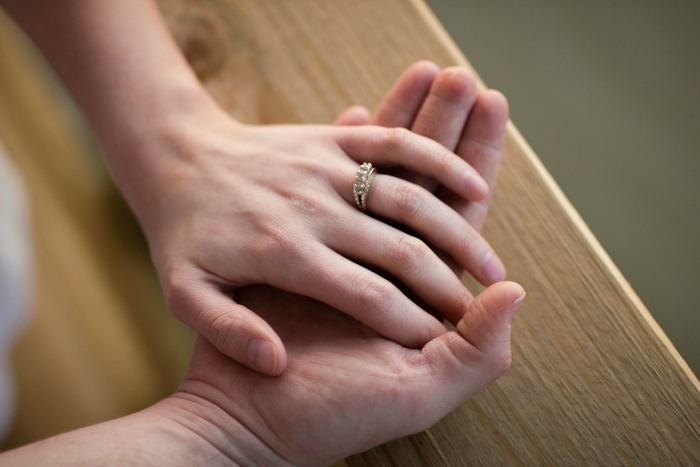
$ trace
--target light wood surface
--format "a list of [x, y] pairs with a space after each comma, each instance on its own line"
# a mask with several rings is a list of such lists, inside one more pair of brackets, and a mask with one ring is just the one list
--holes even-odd
[[[348, 460], [349, 465], [563, 465], [596, 464], [700, 465], [700, 385], [512, 124], [508, 131], [503, 168], [486, 235], [504, 259], [511, 279], [522, 283], [529, 293], [525, 306], [513, 323], [514, 364], [509, 373], [427, 432], [389, 444]], [[211, 92], [231, 113], [245, 121], [263, 123], [329, 121], [345, 106], [356, 102], [372, 107], [404, 67], [419, 59], [431, 59], [443, 66], [468, 63], [427, 9], [420, 1], [306, 1], [284, 2], [162, 0], [162, 6], [181, 45]]]
[[[523, 309], [513, 322], [514, 362], [510, 372], [428, 431], [380, 447], [347, 460], [348, 465], [700, 465], [700, 385], [515, 129], [510, 125], [501, 175], [486, 235], [507, 264], [510, 279], [523, 283], [529, 294]], [[34, 69], [3, 36], [0, 41], [0, 89], [8, 89], [0, 95], [0, 134], [15, 157], [32, 193], [38, 277], [35, 322], [17, 352], [21, 388], [20, 417], [10, 445], [134, 410], [171, 389], [186, 362], [188, 335], [166, 317], [145, 251], [101, 171], [62, 114], [66, 109], [26, 71]], [[358, 103], [373, 107], [401, 71], [416, 60], [429, 58], [442, 66], [467, 63], [422, 2], [401, 0], [265, 1], [255, 0], [161, 0], [170, 25], [195, 69], [218, 101], [236, 117], [250, 123], [329, 122], [345, 106]]]
[[0, 14], [0, 140], [22, 176], [30, 202], [34, 268], [33, 298], [26, 328], [13, 352], [17, 399], [16, 422], [1, 448], [9, 448], [72, 429], [124, 415], [139, 409], [171, 393], [184, 373], [191, 345], [191, 334], [171, 318], [165, 309], [155, 274], [139, 230], [110, 182], [95, 147], [91, 146], [76, 112], [23, 38], [4, 15]]

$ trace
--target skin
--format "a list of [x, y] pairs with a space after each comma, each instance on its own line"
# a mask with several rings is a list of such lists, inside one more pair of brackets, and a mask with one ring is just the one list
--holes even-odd
[[[200, 335], [195, 345], [190, 368], [179, 390], [172, 396], [136, 414], [71, 432], [0, 455], [1, 465], [135, 465], [323, 465], [397, 437], [426, 429], [505, 371], [510, 363], [510, 321], [525, 296], [521, 286], [505, 281], [489, 287], [468, 304], [456, 322], [456, 331], [444, 332], [419, 350], [407, 348], [387, 339], [347, 315], [310, 299], [263, 287], [240, 289], [238, 300], [260, 313], [285, 342], [289, 357], [288, 369], [279, 377], [264, 376], [224, 356]], [[365, 108], [350, 108], [337, 119], [337, 125], [365, 124], [369, 120], [411, 126], [432, 117], [425, 112], [432, 93], [442, 93], [444, 85], [461, 89], [454, 98], [471, 89], [463, 78], [470, 76], [468, 70], [451, 68], [439, 72], [433, 64], [422, 62], [407, 69], [387, 96], [388, 101], [400, 92], [410, 94], [403, 113], [383, 103], [372, 118]], [[496, 92], [486, 92], [467, 107], [460, 106], [453, 117], [464, 121], [464, 127], [441, 135], [466, 148], [465, 138], [482, 135], [480, 151], [468, 151], [465, 156], [473, 159], [492, 184], [496, 177], [504, 117], [504, 99]], [[465, 217], [475, 223], [482, 222], [489, 203], [476, 202], [463, 205]], [[491, 117], [472, 120], [483, 111]], [[471, 130], [470, 121], [482, 122]], [[440, 116], [451, 110], [447, 108], [436, 112]]]
[[[2, 465], [133, 465], [320, 465], [430, 426], [505, 371], [510, 363], [510, 322], [525, 294], [520, 286], [510, 282], [497, 282], [473, 299], [449, 268], [464, 267], [487, 284], [503, 276], [502, 266], [484, 269], [484, 259], [495, 255], [477, 233], [484, 221], [497, 170], [507, 114], [506, 100], [496, 92], [477, 93], [473, 75], [459, 67], [440, 71], [431, 63], [419, 63], [408, 69], [372, 116], [363, 108], [351, 108], [340, 116], [335, 127], [249, 127], [227, 118], [203, 92], [179, 54], [162, 40], [167, 33], [147, 1], [132, 4], [144, 14], [122, 18], [116, 2], [44, 3], [44, 14], [31, 14], [23, 8], [33, 2], [7, 3], [33, 35], [76, 96], [102, 141], [112, 173], [144, 226], [172, 310], [202, 332], [195, 345], [189, 371], [177, 393], [138, 413], [52, 438], [0, 455]], [[333, 297], [304, 297], [268, 287], [245, 287], [260, 281], [303, 294], [287, 282], [291, 277], [265, 276], [276, 262], [297, 263], [325, 275], [355, 278], [349, 273], [335, 274], [352, 260], [362, 260], [364, 242], [355, 249], [331, 242], [334, 222], [347, 229], [349, 218], [366, 226], [361, 234], [389, 247], [372, 252], [369, 263], [396, 275], [396, 283], [377, 274], [365, 290], [384, 291], [374, 295], [358, 292], [356, 280], [349, 280], [349, 300], [361, 298], [360, 310], [332, 309]], [[352, 207], [347, 180], [365, 159], [384, 168], [374, 181], [366, 216]], [[405, 287], [457, 326], [449, 332], [398, 290]], [[259, 178], [261, 163], [306, 182], [299, 192], [274, 172]], [[133, 36], [152, 39], [153, 48], [136, 47], [129, 40], [100, 42], [123, 35], [127, 23]], [[244, 182], [250, 200], [263, 200], [264, 209], [239, 204], [242, 192], [230, 191]], [[257, 339], [273, 346], [261, 363], [249, 345]], [[420, 242], [380, 220], [390, 220], [425, 236]], [[82, 27], [71, 29], [62, 23], [61, 13]], [[65, 58], [67, 44], [86, 49]], [[245, 255], [269, 266], [255, 271]], [[308, 251], [294, 250], [295, 240], [305, 240]], [[92, 61], [77, 73], [84, 52]], [[434, 276], [440, 278], [423, 289], [417, 285]], [[266, 224], [292, 213], [283, 224]], [[247, 249], [237, 250], [233, 242], [247, 242]], [[108, 86], [97, 92], [92, 80]], [[443, 287], [433, 298], [429, 287]], [[338, 255], [318, 261], [322, 253]], [[153, 61], [168, 73], [151, 68]], [[230, 271], [232, 262], [245, 266]], [[277, 232], [290, 227], [286, 238]], [[109, 63], [125, 63], [116, 70]], [[320, 214], [326, 222], [313, 223]]]
[[[473, 297], [453, 272], [464, 268], [486, 286], [505, 278], [505, 269], [493, 250], [479, 234], [479, 203], [485, 207], [490, 195], [491, 173], [477, 168], [481, 157], [494, 158], [507, 112], [505, 100], [493, 93], [477, 94], [473, 77], [454, 70], [439, 79], [446, 81], [432, 93], [425, 86], [438, 71], [422, 67], [426, 117], [411, 122], [416, 96], [409, 86], [396, 88], [368, 125], [251, 126], [236, 121], [222, 111], [202, 87], [171, 38], [154, 3], [144, 0], [103, 1], [65, 0], [0, 0], [1, 4], [31, 36], [79, 104], [100, 141], [111, 175], [143, 226], [168, 305], [174, 315], [208, 339], [220, 351], [239, 362], [269, 375], [281, 374], [288, 360], [283, 342], [261, 315], [240, 302], [235, 291], [251, 284], [266, 284], [320, 301], [350, 315], [382, 335], [406, 346], [419, 348], [445, 331], [440, 322], [428, 310], [456, 321]], [[355, 174], [361, 162], [370, 162], [379, 167], [368, 201], [369, 216], [354, 207], [351, 190]], [[461, 109], [474, 107], [468, 118]]]
[[323, 465], [390, 440], [424, 430], [505, 371], [510, 363], [510, 321], [525, 293], [519, 285], [502, 281], [478, 295], [454, 330], [431, 340], [422, 350], [408, 349], [386, 339], [352, 318], [309, 299], [262, 287], [241, 291], [241, 301], [258, 310], [284, 339], [289, 353], [289, 365], [283, 375], [275, 377], [260, 374], [224, 356], [202, 337], [195, 344], [190, 370], [176, 394], [137, 414], [66, 434], [0, 455], [1, 465], [134, 465]]

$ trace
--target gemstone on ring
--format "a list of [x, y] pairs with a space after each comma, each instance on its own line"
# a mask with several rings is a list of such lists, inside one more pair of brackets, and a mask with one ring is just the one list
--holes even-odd
[[353, 188], [353, 193], [357, 207], [361, 210], [366, 210], [367, 199], [370, 186], [373, 178], [376, 173], [376, 169], [372, 167], [372, 164], [364, 162], [360, 167], [356, 174], [355, 181]]

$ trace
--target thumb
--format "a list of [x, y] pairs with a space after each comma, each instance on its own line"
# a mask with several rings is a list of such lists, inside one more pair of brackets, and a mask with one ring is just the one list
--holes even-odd
[[429, 342], [423, 349], [422, 353], [429, 363], [431, 372], [442, 384], [446, 392], [446, 400], [453, 404], [461, 403], [506, 371], [510, 365], [511, 358], [510, 345], [510, 321], [525, 297], [525, 292], [521, 286], [512, 282], [500, 282], [489, 287], [475, 298], [464, 316], [457, 325], [457, 332], [448, 332]]
[[287, 365], [287, 355], [282, 341], [269, 324], [251, 310], [237, 303], [230, 297], [224, 294], [213, 285], [199, 282], [190, 284], [168, 294], [168, 304], [175, 316], [189, 326], [193, 328], [222, 353], [245, 366], [268, 375], [280, 375]]
[[369, 110], [362, 106], [356, 105], [358, 106], [352, 106], [343, 111], [336, 119], [334, 123], [335, 125], [346, 126], [353, 126], [366, 125], [370, 123], [371, 115]]
[[513, 282], [500, 282], [486, 289], [473, 300], [467, 312], [457, 325], [457, 330], [467, 343], [484, 354], [489, 354], [510, 349], [510, 323], [512, 318], [525, 297], [525, 292], [521, 286]]

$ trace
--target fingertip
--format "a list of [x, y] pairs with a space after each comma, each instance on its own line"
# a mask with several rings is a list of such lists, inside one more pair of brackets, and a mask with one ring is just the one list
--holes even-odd
[[467, 199], [473, 201], [479, 201], [483, 200], [488, 196], [490, 189], [488, 183], [476, 171], [468, 170], [465, 176], [465, 184]]
[[523, 289], [521, 295], [514, 300], [511, 305], [511, 307], [508, 314], [508, 323], [510, 324], [512, 320], [513, 317], [520, 307], [521, 305], [524, 301], [526, 297], [526, 293]]
[[411, 126], [435, 78], [439, 72], [439, 68], [433, 62], [423, 60], [415, 63], [407, 68], [400, 76], [379, 105], [372, 119], [372, 124], [389, 127], [403, 127], [407, 128]]
[[499, 91], [490, 89], [483, 92], [479, 97], [480, 105], [487, 109], [495, 121], [502, 122], [507, 122], [509, 115], [509, 104], [507, 98]]
[[365, 125], [369, 123], [371, 119], [371, 113], [366, 107], [359, 105], [354, 105], [343, 111], [336, 119], [334, 123], [337, 125], [350, 126], [354, 126]]
[[457, 328], [464, 337], [479, 348], [484, 347], [481, 343], [490, 341], [489, 334], [498, 334], [506, 323], [509, 323], [524, 299], [525, 293], [524, 288], [515, 282], [503, 281], [490, 286], [476, 297], [470, 306], [469, 310], [458, 324]]
[[510, 323], [513, 317], [526, 298], [526, 293], [523, 287], [519, 284], [509, 281], [503, 281], [491, 286], [486, 290], [491, 292], [489, 299], [492, 303], [493, 312], [502, 314], [506, 321]]
[[510, 307], [517, 303], [516, 302], [521, 303], [520, 299], [523, 298], [526, 292], [520, 284], [512, 281], [503, 281], [495, 284], [486, 289], [482, 294], [486, 300], [487, 299], [494, 304], [495, 307], [501, 308]]
[[255, 338], [248, 344], [247, 357], [247, 365], [252, 369], [271, 376], [276, 376], [282, 373], [286, 367], [287, 361], [286, 350], [280, 349], [270, 341], [262, 338]]
[[222, 354], [247, 367], [268, 375], [277, 375], [283, 372], [287, 363], [287, 358], [283, 343], [279, 337], [266, 321], [246, 307], [240, 305], [211, 285], [208, 291], [194, 293], [190, 290], [180, 293], [178, 299], [173, 302], [191, 325]]
[[448, 102], [460, 103], [468, 109], [471, 105], [477, 93], [477, 79], [475, 74], [470, 70], [462, 66], [455, 66], [443, 69], [435, 78], [431, 93]]
[[434, 76], [438, 74], [440, 70], [437, 64], [429, 60], [420, 60], [411, 65], [407, 70], [406, 73], [417, 73]]

